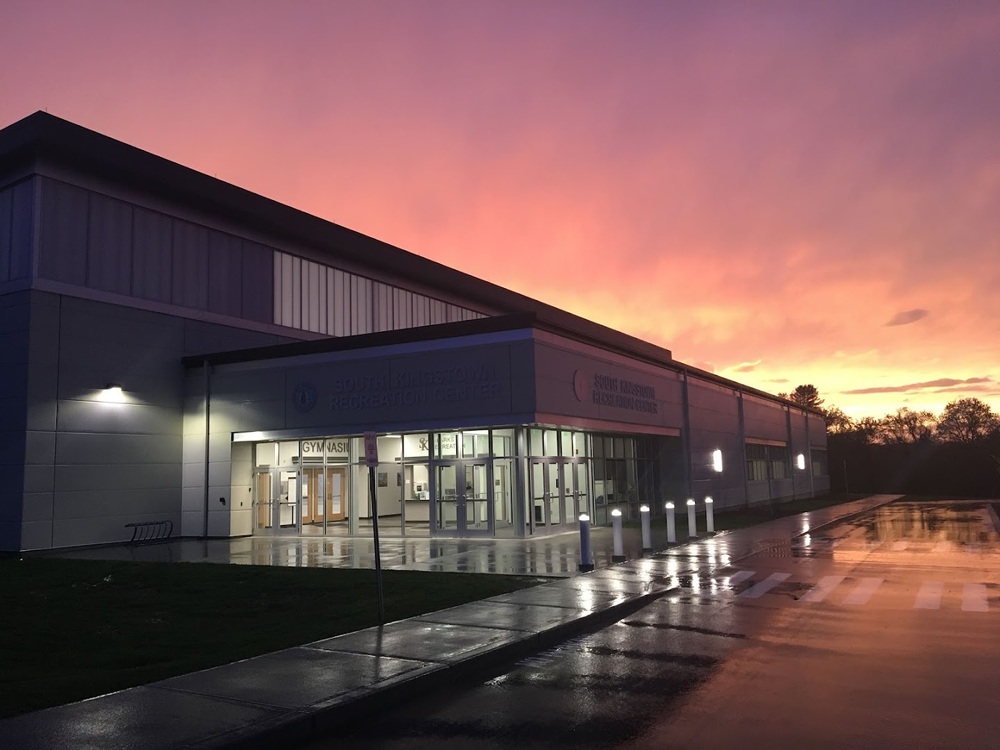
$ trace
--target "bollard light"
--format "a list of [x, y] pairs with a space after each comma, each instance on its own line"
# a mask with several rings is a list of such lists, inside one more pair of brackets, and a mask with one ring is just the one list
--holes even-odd
[[695, 501], [692, 497], [687, 500], [688, 518], [688, 525], [689, 537], [693, 539], [698, 537], [695, 510]]
[[667, 543], [676, 543], [675, 509], [674, 503], [669, 501], [665, 504], [667, 528]]
[[621, 510], [617, 508], [611, 511], [613, 531], [613, 548], [612, 563], [624, 562], [626, 559], [623, 548]]
[[715, 530], [714, 521], [714, 502], [711, 496], [706, 496], [705, 500], [707, 533], [714, 534]]
[[640, 512], [642, 532], [642, 550], [645, 555], [653, 551], [651, 542], [650, 519], [650, 510], [649, 506], [644, 504], [640, 508]]
[[588, 514], [584, 513], [579, 516], [579, 521], [581, 546], [579, 570], [582, 572], [594, 571], [594, 565], [591, 551], [590, 532], [590, 518]]

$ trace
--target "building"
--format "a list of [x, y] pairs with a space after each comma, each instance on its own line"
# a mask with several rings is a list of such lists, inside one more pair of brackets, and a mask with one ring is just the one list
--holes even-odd
[[129, 540], [138, 523], [190, 537], [266, 534], [363, 534], [373, 518], [362, 434], [377, 432], [376, 499], [382, 534], [523, 536], [568, 530], [582, 511], [604, 524], [612, 507], [634, 518], [642, 502], [661, 515], [663, 501], [713, 496], [717, 508], [807, 496], [829, 490], [825, 426], [820, 414], [673, 360], [670, 352], [39, 112], [0, 130], [0, 461], [0, 551], [37, 550]]

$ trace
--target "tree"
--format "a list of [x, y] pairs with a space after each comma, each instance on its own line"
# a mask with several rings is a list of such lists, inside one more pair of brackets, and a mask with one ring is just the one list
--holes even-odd
[[906, 407], [901, 407], [893, 414], [888, 414], [880, 421], [879, 430], [880, 441], [884, 443], [913, 443], [930, 440], [934, 434], [936, 419], [930, 411], [913, 411]]
[[800, 406], [817, 410], [822, 411], [822, 405], [824, 401], [819, 395], [817, 388], [811, 384], [797, 386], [790, 396], [790, 400]]
[[825, 410], [824, 417], [828, 431], [832, 434], [844, 434], [852, 432], [855, 427], [854, 421], [838, 407], [832, 406]]
[[937, 434], [944, 442], [973, 443], [984, 439], [996, 430], [1000, 430], [1000, 417], [993, 413], [989, 405], [977, 398], [963, 398], [947, 404], [937, 425]]

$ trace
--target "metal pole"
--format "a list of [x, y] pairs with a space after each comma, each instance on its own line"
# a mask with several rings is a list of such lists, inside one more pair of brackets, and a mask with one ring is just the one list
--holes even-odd
[[695, 501], [692, 497], [687, 500], [688, 518], [688, 530], [690, 539], [697, 538], [697, 528], [695, 510]]
[[581, 544], [581, 548], [579, 570], [582, 572], [594, 571], [594, 565], [591, 551], [590, 532], [590, 519], [589, 515], [584, 513], [579, 516], [579, 525]]
[[375, 568], [376, 574], [376, 584], [378, 605], [379, 625], [385, 625], [383, 586], [381, 568], [379, 536], [375, 467], [369, 466], [369, 487], [372, 511]]
[[705, 499], [706, 515], [707, 533], [714, 534], [715, 530], [714, 521], [714, 502], [712, 496], [707, 496]]
[[651, 542], [650, 519], [650, 508], [646, 505], [641, 505], [640, 511], [642, 534], [642, 551], [644, 555], [653, 551]]
[[621, 510], [617, 508], [611, 511], [613, 530], [613, 548], [612, 563], [624, 562], [626, 559], [623, 548], [622, 531]]
[[676, 543], [675, 508], [674, 503], [668, 501], [665, 505], [666, 512], [667, 532], [667, 543]]

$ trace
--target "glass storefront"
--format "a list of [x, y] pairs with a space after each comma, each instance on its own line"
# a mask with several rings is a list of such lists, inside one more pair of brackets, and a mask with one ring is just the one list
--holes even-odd
[[[636, 515], [640, 497], [658, 498], [655, 438], [592, 434], [575, 430], [536, 426], [379, 435], [377, 442], [379, 462], [375, 470], [375, 495], [380, 533], [387, 536], [521, 537], [575, 529], [579, 515], [587, 511], [598, 524], [609, 522], [609, 510], [620, 506], [628, 518]], [[254, 534], [351, 535], [370, 532], [374, 512], [362, 439], [359, 435], [259, 442], [254, 444], [253, 525]]]

